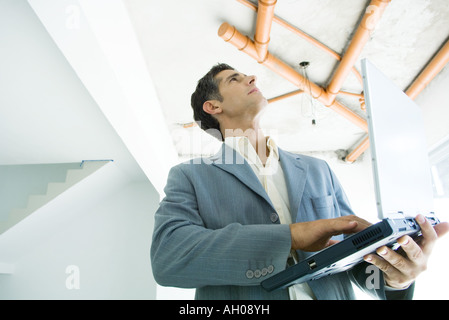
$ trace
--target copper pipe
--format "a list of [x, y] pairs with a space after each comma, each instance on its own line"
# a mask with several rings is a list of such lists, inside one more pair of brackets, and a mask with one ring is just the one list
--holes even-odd
[[368, 131], [368, 126], [366, 120], [352, 111], [352, 110], [345, 106], [341, 103], [336, 100], [334, 100], [334, 102], [328, 107], [339, 114], [349, 120], [360, 128], [366, 132]]
[[369, 40], [371, 32], [376, 25], [385, 9], [391, 0], [372, 0], [370, 4], [367, 8], [363, 17], [347, 49], [334, 74], [326, 90], [326, 104], [330, 104], [335, 98], [359, 56], [365, 45]]
[[197, 123], [195, 122], [189, 122], [191, 123], [186, 123], [182, 124], [182, 127], [185, 128], [189, 128], [197, 126]]
[[270, 40], [270, 35], [272, 22], [274, 14], [274, 10], [277, 0], [259, 0], [258, 3], [257, 15], [256, 28], [254, 39], [255, 46], [259, 57], [258, 61], [264, 61], [268, 51], [268, 44]]
[[[298, 29], [289, 24], [280, 18], [274, 17], [273, 20], [288, 30], [292, 32], [306, 40], [315, 46], [321, 49], [327, 53], [335, 58], [336, 60], [341, 61], [341, 56], [333, 50], [323, 44], [314, 38]], [[363, 79], [361, 75], [355, 67], [350, 68], [360, 83], [363, 84]]]
[[[415, 99], [419, 94], [430, 82], [444, 67], [449, 61], [449, 39], [444, 45], [424, 69], [418, 76], [405, 92], [411, 99]], [[346, 161], [350, 162], [354, 162], [369, 146], [369, 141], [367, 136], [358, 146], [357, 145], [354, 149], [346, 158]]]
[[[284, 20], [274, 15], [272, 21], [277, 23], [288, 30], [301, 37], [305, 40], [312, 44], [336, 59], [336, 60], [341, 61], [341, 56], [333, 50], [301, 30], [293, 26]], [[254, 11], [258, 10], [256, 5], [247, 0], [236, 0]], [[363, 80], [361, 75], [355, 67], [353, 66], [352, 71], [360, 83], [363, 84]]]
[[[267, 51], [266, 60], [258, 62], [275, 71], [275, 73], [279, 74], [289, 81], [315, 98], [319, 98], [324, 93], [323, 89], [314, 83], [310, 81], [310, 91], [306, 84], [307, 80], [292, 68], [276, 58]], [[242, 34], [234, 27], [225, 22], [220, 27], [217, 34], [225, 41], [230, 43], [240, 50], [247, 54], [256, 60], [258, 56], [254, 44], [250, 38]]]
[[[305, 84], [305, 79], [294, 70], [282, 62], [273, 57], [268, 51], [264, 59], [258, 59], [253, 49], [254, 45], [250, 39], [242, 35], [234, 28], [225, 23], [220, 26], [219, 32], [219, 36], [225, 40], [230, 42], [240, 50], [246, 53], [275, 72], [279, 74], [317, 99], [321, 102], [360, 127], [367, 132], [367, 125], [366, 121], [346, 107], [339, 103], [335, 99], [348, 74], [354, 67], [355, 62], [369, 38], [371, 32], [388, 4], [392, 0], [372, 0], [366, 11], [364, 16], [347, 50], [345, 55], [341, 61], [326, 91], [322, 88], [313, 83], [310, 83], [310, 90]], [[353, 162], [359, 155], [365, 151], [370, 142], [363, 141], [347, 158]], [[309, 40], [312, 37], [306, 36]], [[305, 35], [301, 31], [300, 35]]]
[[418, 95], [430, 82], [443, 68], [449, 61], [449, 39], [431, 61], [409, 87], [406, 91], [406, 93], [410, 98], [415, 99]]
[[[304, 91], [302, 90], [298, 90], [288, 93], [272, 98], [268, 99], [268, 103], [276, 102], [302, 93], [304, 93]], [[358, 94], [358, 93], [347, 92], [345, 91], [340, 91], [339, 94], [355, 98], [358, 98], [361, 105], [364, 105], [364, 98], [363, 93]], [[364, 110], [363, 107], [362, 110]]]
[[[367, 8], [364, 16], [356, 32], [327, 89], [327, 91], [313, 83], [310, 83], [310, 88], [307, 92], [320, 101], [367, 131], [367, 126], [365, 121], [346, 107], [335, 101], [336, 95], [340, 93], [340, 89], [348, 74], [351, 70], [356, 71], [359, 81], [361, 80], [360, 75], [353, 66], [364, 46], [369, 39], [370, 33], [391, 0], [372, 0], [370, 4]], [[272, 56], [267, 51], [267, 55], [260, 62], [253, 50], [254, 44], [249, 38], [242, 35], [234, 28], [224, 24], [219, 28], [219, 36], [232, 44], [272, 70], [301, 88], [307, 89], [304, 85], [305, 79], [291, 68]], [[441, 70], [449, 61], [449, 40], [429, 64], [412, 84], [406, 92], [413, 100], [423, 89]], [[306, 39], [340, 60], [340, 56], [330, 49], [317, 41], [300, 30], [290, 25], [284, 21], [274, 16], [273, 20], [290, 30]], [[369, 138], [365, 137], [346, 158], [346, 161], [351, 162], [355, 161], [369, 146]], [[240, 2], [255, 10], [255, 6], [246, 0], [237, 0]], [[288, 97], [291, 94], [287, 94], [276, 98]], [[361, 96], [360, 101], [362, 105], [365, 104]], [[283, 71], [288, 71], [284, 75]]]
[[369, 146], [369, 136], [367, 135], [345, 158], [345, 161], [351, 163], [355, 161], [360, 155], [364, 153]]
[[[292, 68], [283, 62], [271, 55], [268, 51], [265, 60], [259, 62], [271, 70], [280, 75], [316, 99], [323, 103], [324, 89], [312, 82], [308, 81], [301, 75]], [[253, 58], [257, 60], [258, 56], [253, 41], [242, 34], [234, 27], [225, 22], [220, 27], [217, 34], [225, 41], [230, 43]], [[337, 112], [361, 128], [365, 131], [368, 131], [367, 123], [364, 119], [337, 101], [333, 101], [328, 107]]]
[[290, 97], [300, 94], [304, 93], [304, 91], [302, 90], [298, 90], [285, 94], [266, 100], [268, 101], [268, 103], [278, 102], [277, 101]]
[[357, 94], [359, 93], [355, 93], [343, 91], [339, 91], [338, 94], [344, 95], [356, 98], [362, 99], [364, 97], [363, 93]]

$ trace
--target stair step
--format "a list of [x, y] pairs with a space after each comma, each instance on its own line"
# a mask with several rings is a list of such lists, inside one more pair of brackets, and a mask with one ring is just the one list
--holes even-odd
[[0, 222], [0, 234], [17, 224], [31, 214], [51, 201], [62, 193], [67, 190], [93, 173], [112, 160], [95, 160], [93, 161], [83, 161], [81, 164], [79, 169], [67, 169], [66, 182], [49, 182], [47, 186], [47, 190], [46, 194], [33, 194], [29, 196], [27, 205], [23, 208], [16, 208], [10, 211], [8, 220]]

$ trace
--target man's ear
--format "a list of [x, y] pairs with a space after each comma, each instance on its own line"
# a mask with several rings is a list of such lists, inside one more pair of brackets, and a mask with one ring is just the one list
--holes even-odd
[[203, 110], [207, 113], [213, 115], [218, 114], [222, 112], [222, 109], [218, 101], [214, 100], [209, 100], [203, 103]]

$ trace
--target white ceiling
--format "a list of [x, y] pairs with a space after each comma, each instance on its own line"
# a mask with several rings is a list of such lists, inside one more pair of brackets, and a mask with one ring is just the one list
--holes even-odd
[[[176, 152], [183, 158], [214, 153], [221, 143], [195, 127], [183, 128], [182, 124], [193, 122], [190, 99], [198, 81], [216, 62], [224, 62], [247, 74], [257, 74], [259, 87], [268, 99], [297, 89], [293, 85], [221, 39], [217, 34], [220, 25], [226, 21], [253, 39], [257, 13], [235, 0], [27, 0], [1, 0], [0, 41], [5, 45], [0, 52], [1, 115], [0, 122], [0, 164], [74, 162], [89, 159], [112, 159], [136, 180], [146, 175], [159, 192], [164, 188], [166, 175]], [[446, 0], [392, 0], [359, 58], [367, 57], [402, 88], [406, 88], [449, 37], [449, 7]], [[365, 133], [359, 128], [331, 110], [318, 106], [323, 115], [318, 117], [316, 127], [301, 112], [301, 102], [307, 96], [299, 95], [269, 105], [262, 122], [268, 133], [275, 136], [280, 146], [294, 152], [336, 151], [353, 147]], [[339, 53], [343, 54], [369, 1], [356, 0], [277, 0], [275, 15], [304, 31]], [[297, 69], [300, 61], [310, 61], [309, 73], [311, 80], [325, 88], [338, 64], [336, 60], [273, 22], [269, 49], [272, 54]], [[359, 93], [363, 88], [353, 75], [349, 75], [342, 90]], [[364, 118], [358, 99], [337, 96], [339, 100]], [[80, 19], [78, 28], [70, 29], [74, 12]]]
[[[220, 143], [197, 128], [183, 128], [181, 124], [193, 122], [189, 98], [198, 81], [216, 62], [225, 62], [246, 73], [258, 75], [258, 85], [268, 99], [297, 89], [291, 84], [217, 37], [218, 27], [224, 22], [234, 25], [243, 33], [253, 37], [256, 18], [255, 12], [234, 0], [0, 0], [0, 165], [13, 164], [76, 162], [84, 160], [114, 159], [113, 163], [97, 174], [89, 181], [72, 190], [73, 200], [87, 194], [92, 202], [130, 181], [150, 181], [160, 193], [165, 184], [164, 178], [176, 152], [183, 157], [214, 153]], [[449, 7], [446, 0], [392, 0], [361, 56], [369, 58], [404, 90], [449, 36]], [[282, 147], [295, 152], [334, 151], [352, 147], [364, 134], [359, 128], [329, 110], [324, 110], [325, 118], [319, 118], [316, 126], [311, 126], [311, 119], [301, 116], [301, 95], [268, 105], [263, 124], [266, 129], [275, 132]], [[359, 20], [369, 2], [357, 0], [278, 0], [275, 14], [319, 40], [337, 52], [343, 53]], [[272, 54], [296, 68], [300, 61], [310, 61], [310, 78], [319, 85], [326, 86], [338, 62], [300, 38], [273, 23], [269, 49]], [[344, 85], [343, 90], [360, 93], [362, 88], [351, 74]], [[358, 114], [364, 116], [357, 99], [345, 98], [343, 102]], [[69, 29], [67, 23], [82, 8], [80, 28]], [[54, 214], [59, 214], [67, 203], [64, 197], [52, 203]], [[126, 26], [130, 19], [135, 33]], [[444, 91], [445, 84], [439, 83], [438, 90]], [[441, 117], [435, 110], [429, 117]], [[114, 50], [118, 47], [122, 49], [114, 57]], [[134, 34], [140, 46], [134, 46]], [[27, 233], [18, 228], [20, 237]], [[82, 205], [88, 206], [85, 196]]]
[[[55, 202], [49, 208], [62, 226], [68, 217], [60, 214], [69, 202], [66, 197], [83, 198], [81, 205], [86, 206], [130, 181], [150, 181], [161, 195], [167, 172], [177, 152], [182, 157], [213, 153], [221, 144], [196, 127], [183, 129], [182, 124], [193, 122], [189, 98], [199, 80], [216, 62], [225, 62], [246, 73], [258, 75], [258, 85], [268, 99], [297, 89], [291, 84], [219, 38], [217, 32], [223, 21], [235, 25], [239, 31], [253, 38], [256, 18], [255, 12], [234, 0], [0, 0], [0, 165], [13, 164], [74, 162], [85, 160], [113, 159], [113, 163]], [[369, 58], [404, 90], [449, 36], [449, 7], [446, 0], [392, 0], [361, 56]], [[360, 129], [330, 110], [324, 110], [325, 118], [319, 118], [316, 126], [311, 126], [311, 119], [301, 116], [301, 95], [268, 105], [263, 124], [269, 133], [277, 136], [279, 145], [294, 152], [332, 151], [351, 148], [365, 134]], [[355, 0], [278, 0], [275, 14], [319, 40], [337, 52], [343, 53], [369, 1]], [[296, 68], [300, 61], [310, 61], [310, 78], [321, 86], [326, 86], [338, 62], [297, 36], [273, 23], [269, 49], [272, 54]], [[351, 74], [344, 85], [343, 90], [359, 93], [363, 89]], [[345, 98], [342, 102], [364, 117], [357, 99]], [[18, 256], [24, 251], [16, 246], [10, 246], [3, 236], [3, 243]], [[24, 230], [19, 228], [16, 235], [22, 239], [23, 246], [29, 246]], [[79, 13], [80, 25], [71, 29], [72, 18]], [[444, 86], [439, 83], [438, 90], [444, 91]], [[440, 113], [434, 113], [430, 117], [440, 117]]]
[[[179, 125], [193, 121], [189, 95], [194, 91], [197, 82], [216, 62], [225, 62], [245, 73], [258, 75], [258, 85], [268, 99], [297, 89], [293, 85], [221, 39], [217, 34], [219, 26], [224, 22], [234, 25], [240, 32], [253, 38], [257, 13], [235, 0], [193, 0], [189, 1], [169, 0], [126, 0], [125, 3], [138, 37], [164, 113], [179, 154], [184, 155], [213, 153], [217, 146], [213, 139], [199, 132], [198, 127], [184, 129]], [[359, 58], [367, 57], [399, 86], [404, 89], [409, 85], [449, 36], [449, 7], [446, 0], [392, 0]], [[277, 137], [280, 145], [289, 150], [298, 152], [329, 151], [352, 148], [364, 134], [362, 130], [325, 107], [318, 107], [322, 114], [318, 117], [316, 126], [312, 126], [311, 119], [303, 116], [301, 112], [301, 100], [307, 97], [299, 95], [269, 105], [262, 122], [264, 128]], [[275, 9], [275, 15], [307, 33], [342, 55], [349, 42], [353, 33], [370, 2], [357, 0], [332, 1], [328, 0], [278, 0]], [[298, 62], [309, 61], [309, 77], [316, 83], [325, 87], [337, 65], [337, 60], [273, 22], [269, 52], [298, 70]], [[337, 99], [365, 118], [358, 99], [338, 96]], [[354, 76], [350, 75], [341, 90], [358, 93], [362, 91], [361, 85]], [[360, 71], [359, 60], [355, 66]]]

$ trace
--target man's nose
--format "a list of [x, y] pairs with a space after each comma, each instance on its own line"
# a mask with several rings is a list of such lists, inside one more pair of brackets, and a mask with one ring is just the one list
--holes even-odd
[[248, 85], [254, 84], [256, 83], [257, 77], [253, 75], [249, 76], [248, 77], [247, 83], [250, 84]]

